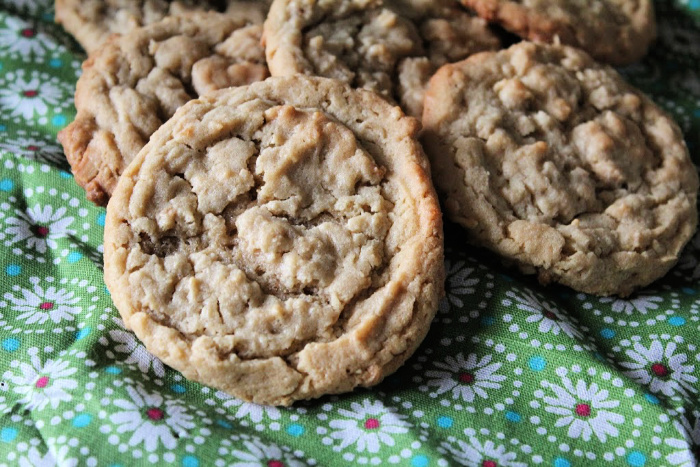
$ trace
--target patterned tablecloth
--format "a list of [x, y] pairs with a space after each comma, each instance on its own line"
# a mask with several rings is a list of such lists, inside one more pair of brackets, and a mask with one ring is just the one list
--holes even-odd
[[[202, 385], [191, 383], [146, 352], [131, 332], [125, 330], [103, 283], [101, 251], [105, 211], [90, 204], [72, 178], [55, 134], [75, 117], [72, 97], [84, 54], [60, 26], [53, 24], [52, 1], [0, 0], [0, 398], [0, 466], [147, 465], [205, 466], [400, 465], [418, 467], [466, 464], [486, 467], [539, 465], [561, 467], [578, 465], [693, 466], [700, 451], [700, 236], [696, 236], [668, 276], [629, 299], [597, 298], [560, 287], [547, 287], [502, 266], [491, 254], [465, 245], [461, 230], [447, 224], [447, 293], [426, 341], [401, 370], [376, 388], [281, 409], [248, 404]], [[645, 61], [620, 71], [670, 112], [683, 128], [691, 151], [700, 163], [700, 0], [657, 1], [659, 40]]]

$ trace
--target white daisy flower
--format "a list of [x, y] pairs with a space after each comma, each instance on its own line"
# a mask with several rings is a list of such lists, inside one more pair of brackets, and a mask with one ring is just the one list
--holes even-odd
[[222, 404], [224, 408], [237, 407], [235, 417], [240, 419], [248, 417], [255, 423], [261, 422], [265, 416], [272, 420], [277, 420], [281, 418], [281, 412], [277, 407], [271, 406], [264, 406], [243, 401], [233, 397], [221, 391], [216, 391], [214, 396], [225, 402]]
[[443, 362], [433, 362], [434, 366], [440, 369], [439, 371], [427, 371], [426, 376], [432, 379], [427, 382], [428, 386], [437, 386], [436, 393], [441, 394], [451, 391], [453, 399], [462, 399], [467, 402], [473, 402], [476, 396], [486, 399], [488, 398], [487, 389], [501, 389], [501, 383], [506, 377], [495, 372], [502, 366], [501, 362], [491, 363], [492, 355], [486, 355], [479, 360], [476, 354], [472, 353], [465, 359], [461, 352], [454, 357], [447, 356]]
[[679, 393], [686, 396], [690, 393], [697, 393], [696, 383], [698, 379], [692, 374], [696, 367], [692, 364], [687, 364], [688, 356], [683, 353], [676, 353], [677, 344], [671, 340], [664, 345], [660, 340], [654, 340], [648, 349], [638, 342], [635, 342], [633, 348], [625, 351], [626, 355], [631, 358], [633, 362], [620, 362], [621, 367], [629, 369], [623, 373], [639, 384], [647, 385], [652, 393], [660, 392], [667, 396], [671, 397]]
[[442, 442], [440, 451], [451, 454], [454, 462], [471, 467], [527, 467], [527, 464], [516, 460], [516, 454], [507, 450], [504, 445], [496, 445], [492, 440], [487, 440], [482, 444], [479, 440], [470, 435], [468, 442], [457, 439], [452, 442]]
[[73, 321], [78, 314], [82, 312], [82, 308], [74, 305], [80, 301], [80, 297], [76, 297], [74, 292], [70, 292], [65, 289], [58, 289], [53, 286], [49, 286], [45, 289], [40, 286], [37, 278], [32, 278], [34, 283], [34, 290], [26, 289], [16, 286], [15, 291], [22, 293], [20, 297], [8, 292], [3, 297], [11, 303], [11, 309], [22, 313], [14, 317], [18, 320], [25, 320], [27, 324], [43, 324], [49, 320], [56, 324], [62, 321]]
[[[6, 399], [3, 395], [1, 398], [0, 396], [0, 415], [2, 415], [11, 411], [12, 407], [12, 406], [7, 403]], [[7, 384], [3, 382], [5, 389], [2, 389], [3, 391], [7, 391], [8, 386]]]
[[127, 386], [125, 389], [130, 399], [117, 399], [113, 401], [113, 405], [122, 411], [113, 412], [109, 417], [110, 421], [115, 424], [117, 433], [131, 433], [128, 445], [133, 447], [143, 444], [145, 449], [150, 452], [156, 451], [161, 443], [166, 449], [174, 449], [177, 445], [177, 439], [190, 437], [187, 430], [194, 428], [193, 416], [188, 413], [184, 405], [180, 401], [164, 398], [160, 393], [150, 393], [140, 386]]
[[33, 73], [27, 81], [22, 70], [19, 70], [13, 77], [11, 72], [5, 77], [6, 85], [0, 91], [0, 105], [8, 109], [12, 109], [11, 116], [21, 116], [26, 119], [31, 119], [38, 115], [41, 116], [46, 115], [50, 106], [58, 106], [66, 98], [65, 93], [61, 88], [58, 83], [50, 80], [42, 82], [38, 74]]
[[329, 427], [336, 430], [330, 433], [331, 439], [340, 440], [339, 451], [354, 444], [356, 452], [378, 453], [382, 444], [389, 446], [395, 446], [393, 435], [407, 433], [412, 424], [404, 420], [406, 416], [397, 414], [395, 410], [386, 407], [379, 401], [365, 400], [361, 403], [353, 402], [350, 410], [338, 408], [337, 412], [345, 418], [330, 420]]
[[33, 137], [29, 136], [25, 137], [19, 136], [14, 138], [10, 137], [4, 138], [0, 141], [0, 148], [15, 155], [24, 157], [28, 159], [48, 162], [57, 165], [65, 165], [67, 161], [62, 148], [54, 142], [51, 142], [39, 137]]
[[56, 44], [44, 33], [39, 31], [30, 23], [22, 20], [16, 17], [6, 16], [4, 22], [4, 26], [0, 31], [0, 52], [8, 53], [10, 54], [15, 53], [24, 56], [28, 56], [43, 57], [47, 51], [56, 50]]
[[567, 436], [576, 439], [581, 438], [585, 441], [589, 441], [593, 433], [603, 444], [609, 436], [616, 437], [620, 434], [616, 426], [625, 422], [624, 415], [608, 410], [620, 406], [620, 401], [608, 399], [609, 394], [608, 390], [600, 388], [594, 381], [589, 386], [584, 379], [579, 379], [575, 386], [568, 377], [562, 376], [562, 386], [549, 382], [548, 386], [554, 394], [544, 396], [545, 411], [559, 416], [554, 425], [556, 427], [568, 427]]
[[694, 467], [698, 464], [695, 455], [700, 451], [700, 418], [696, 417], [694, 425], [691, 425], [689, 421], [682, 415], [679, 420], [674, 420], [673, 424], [682, 438], [667, 438], [663, 441], [666, 445], [677, 450], [666, 456], [666, 460], [671, 465], [685, 467]]
[[642, 314], [658, 309], [661, 302], [663, 302], [663, 298], [659, 296], [645, 295], [639, 295], [633, 299], [621, 299], [610, 297], [604, 297], [600, 299], [600, 303], [611, 303], [612, 311], [619, 313], [623, 313], [630, 315], [636, 311]]
[[308, 464], [299, 460], [290, 452], [273, 443], [267, 444], [263, 442], [258, 438], [254, 438], [251, 440], [245, 440], [243, 443], [245, 450], [237, 449], [232, 450], [231, 454], [238, 462], [230, 463], [231, 467], [303, 467]]
[[161, 377], [165, 376], [165, 369], [162, 361], [148, 351], [145, 346], [141, 343], [131, 331], [126, 330], [123, 321], [119, 318], [111, 318], [121, 329], [109, 331], [109, 336], [117, 345], [113, 346], [113, 350], [119, 353], [124, 353], [129, 354], [124, 363], [128, 364], [136, 364], [142, 373], [148, 373], [151, 368], [156, 376]]
[[[42, 455], [36, 447], [32, 446], [27, 452], [27, 455], [20, 457], [19, 462], [19, 467], [34, 467], [38, 466], [47, 467], [53, 467], [57, 465], [55, 459], [49, 450]], [[67, 448], [67, 445], [62, 447]]]
[[76, 234], [75, 230], [69, 228], [75, 218], [66, 215], [67, 211], [66, 207], [60, 207], [54, 211], [53, 206], [36, 204], [33, 208], [29, 208], [25, 211], [15, 210], [16, 217], [8, 217], [5, 222], [10, 226], [5, 229], [6, 234], [13, 237], [5, 242], [7, 246], [26, 240], [26, 248], [33, 248], [40, 253], [45, 253], [48, 247], [52, 249], [59, 248], [55, 240]]
[[[531, 291], [522, 291], [522, 294], [517, 294], [511, 291], [507, 291], [506, 296], [513, 300], [517, 308], [530, 314], [525, 321], [529, 323], [539, 323], [538, 330], [543, 333], [551, 333], [558, 336], [562, 332], [571, 338], [582, 338], [580, 330], [575, 327], [564, 314], [553, 305], [545, 301], [539, 301]], [[504, 305], [510, 305], [510, 300], [504, 300]]]
[[31, 357], [31, 364], [22, 362], [17, 365], [21, 373], [15, 374], [9, 370], [2, 377], [11, 380], [13, 392], [22, 396], [18, 402], [30, 410], [43, 410], [49, 404], [55, 410], [61, 402], [68, 402], [72, 400], [72, 395], [68, 392], [76, 389], [78, 385], [76, 380], [68, 377], [76, 373], [77, 369], [71, 367], [68, 361], [47, 359], [43, 365], [38, 355], [38, 349], [32, 347], [28, 352]]
[[458, 261], [454, 263], [447, 259], [445, 261], [446, 276], [445, 293], [445, 299], [440, 302], [440, 312], [447, 312], [453, 306], [459, 308], [463, 307], [464, 303], [463, 299], [465, 295], [473, 294], [475, 290], [475, 286], [479, 283], [479, 278], [471, 277], [476, 268], [466, 267], [465, 261]]

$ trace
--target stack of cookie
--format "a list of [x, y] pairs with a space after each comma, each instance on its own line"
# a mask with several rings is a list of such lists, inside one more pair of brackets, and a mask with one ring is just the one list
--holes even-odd
[[[189, 377], [257, 403], [280, 404], [375, 384], [403, 363], [421, 342], [435, 313], [444, 282], [441, 214], [432, 182], [439, 188], [446, 215], [466, 229], [465, 242], [484, 245], [545, 282], [556, 281], [588, 293], [625, 295], [665, 274], [695, 229], [698, 179], [677, 125], [646, 97], [623, 81], [615, 71], [588, 56], [614, 64], [633, 62], [644, 54], [655, 33], [651, 1], [625, 2], [600, 0], [582, 12], [571, 2], [464, 0], [465, 7], [452, 0], [297, 0], [208, 2], [132, 0], [97, 2], [58, 0], [56, 16], [90, 53], [76, 90], [77, 119], [59, 135], [76, 178], [94, 203], [109, 204], [105, 232], [105, 279], [124, 321], [154, 354]], [[489, 21], [529, 39], [500, 51], [502, 35]]]

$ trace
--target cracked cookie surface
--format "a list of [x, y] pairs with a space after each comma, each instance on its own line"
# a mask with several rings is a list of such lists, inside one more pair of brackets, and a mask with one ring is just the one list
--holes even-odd
[[157, 22], [168, 17], [195, 11], [213, 11], [226, 12], [239, 17], [245, 17], [252, 23], [262, 23], [272, 0], [208, 0], [204, 1], [180, 0], [55, 0], [55, 18], [81, 45], [89, 53], [95, 51], [112, 33], [126, 35], [136, 28]]
[[468, 230], [473, 240], [518, 263], [525, 272], [536, 272], [542, 282], [556, 281], [587, 293], [626, 295], [664, 275], [676, 263], [679, 253], [694, 231], [697, 222], [696, 197], [699, 181], [678, 126], [646, 96], [623, 81], [613, 69], [597, 64], [587, 54], [571, 47], [540, 45], [524, 42], [500, 52], [478, 54], [462, 62], [442, 67], [431, 80], [426, 96], [424, 117], [426, 150], [431, 160], [435, 182], [442, 195], [447, 215]]
[[473, 9], [482, 17], [490, 21], [499, 23], [506, 29], [526, 39], [550, 43], [554, 42], [556, 36], [561, 43], [582, 48], [598, 60], [615, 65], [623, 65], [632, 63], [642, 58], [656, 35], [656, 23], [652, 0], [460, 0], [462, 4]]
[[244, 17], [208, 12], [173, 17], [133, 31], [128, 35], [110, 39], [83, 64], [83, 73], [77, 84], [75, 99], [77, 114], [75, 120], [58, 134], [76, 181], [86, 190], [88, 199], [98, 204], [105, 205], [121, 173], [152, 135], [182, 105], [205, 92], [230, 86], [242, 85], [267, 78], [269, 74], [260, 42], [261, 24], [252, 24]]
[[443, 64], [460, 60], [478, 51], [498, 49], [500, 42], [488, 28], [485, 21], [472, 15], [451, 0], [282, 0], [274, 3], [265, 22], [264, 39], [269, 66], [273, 76], [282, 76], [300, 73], [338, 79], [355, 87], [373, 90], [389, 100], [399, 103], [410, 116], [421, 117], [424, 87], [436, 69]]
[[441, 214], [428, 172], [427, 160], [415, 138], [420, 125], [372, 93], [355, 90], [335, 81], [299, 76], [287, 78], [273, 78], [248, 86], [218, 91], [186, 104], [155, 135], [123, 175], [108, 206], [105, 233], [105, 279], [125, 324], [136, 333], [150, 351], [189, 378], [211, 385], [243, 399], [266, 404], [283, 404], [375, 384], [405, 361], [421, 342], [436, 311], [444, 280]]

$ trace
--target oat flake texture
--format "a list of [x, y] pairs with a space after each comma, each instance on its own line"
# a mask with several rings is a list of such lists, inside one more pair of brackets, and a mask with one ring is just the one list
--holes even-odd
[[158, 130], [123, 175], [108, 206], [105, 230], [105, 279], [125, 324], [163, 361], [188, 376], [246, 400], [277, 405], [376, 384], [408, 358], [422, 340], [437, 309], [444, 282], [441, 215], [423, 152], [417, 140], [419, 123], [371, 92], [354, 90], [338, 81], [300, 76], [271, 79], [245, 87], [229, 88], [188, 103]]

